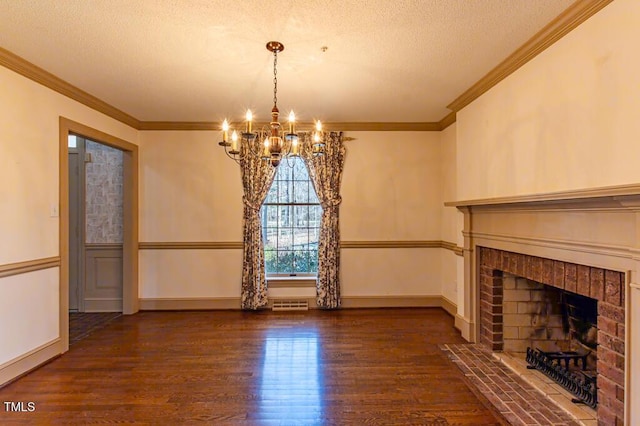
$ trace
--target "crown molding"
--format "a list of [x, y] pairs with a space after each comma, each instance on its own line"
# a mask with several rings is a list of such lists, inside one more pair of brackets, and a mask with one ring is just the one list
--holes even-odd
[[[323, 130], [334, 131], [439, 131], [443, 129], [441, 122], [327, 122], [323, 124]], [[139, 125], [138, 129], [148, 131], [152, 130], [159, 131], [196, 131], [209, 130], [220, 131], [220, 123], [214, 122], [183, 122], [161, 121], [141, 121]], [[301, 128], [305, 128], [314, 129], [314, 123], [303, 123], [296, 123]], [[254, 122], [254, 128], [260, 128], [270, 123]], [[237, 127], [245, 125], [242, 123], [231, 123]], [[451, 114], [444, 118], [447, 119]], [[455, 121], [455, 113], [453, 117]]]
[[50, 89], [79, 102], [93, 109], [134, 128], [138, 129], [140, 124], [139, 120], [124, 112], [110, 105], [98, 98], [76, 87], [39, 67], [24, 59], [0, 47], [0, 65], [5, 67]]
[[[441, 131], [456, 122], [456, 113], [493, 87], [603, 8], [614, 0], [578, 0], [536, 34], [523, 45], [446, 107], [453, 111], [437, 122], [334, 122], [322, 123], [327, 130], [354, 131]], [[141, 121], [18, 56], [0, 47], [0, 65], [9, 69], [44, 86], [138, 130], [151, 130], [168, 131], [172, 130], [185, 131], [219, 130], [218, 122]], [[314, 123], [300, 123], [311, 128]], [[268, 123], [255, 123], [259, 125]]]
[[456, 111], [453, 111], [450, 113], [442, 119], [441, 119], [439, 123], [440, 130], [444, 130], [445, 129], [456, 122]]
[[184, 122], [162, 121], [141, 121], [139, 123], [138, 130], [147, 131], [202, 131], [204, 130], [221, 131], [221, 124], [214, 122]]
[[493, 87], [567, 34], [614, 0], [578, 0], [569, 7], [519, 48], [446, 107], [455, 112], [459, 111]]
[[344, 131], [439, 131], [441, 130], [439, 122], [330, 122], [322, 124], [327, 130]]

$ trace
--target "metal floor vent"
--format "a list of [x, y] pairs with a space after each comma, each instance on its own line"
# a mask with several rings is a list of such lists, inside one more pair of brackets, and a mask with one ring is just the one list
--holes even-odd
[[290, 310], [288, 311], [294, 310], [298, 311], [303, 310], [308, 310], [308, 300], [273, 300], [272, 311], [285, 311]]

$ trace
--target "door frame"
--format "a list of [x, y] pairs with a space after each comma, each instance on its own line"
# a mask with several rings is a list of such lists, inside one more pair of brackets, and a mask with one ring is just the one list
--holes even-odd
[[[78, 174], [77, 178], [79, 187], [77, 196], [79, 205], [78, 220], [79, 235], [75, 236], [78, 252], [77, 254], [78, 258], [77, 272], [78, 276], [78, 291], [76, 296], [78, 299], [78, 312], [84, 312], [84, 308], [85, 258], [86, 258], [85, 245], [86, 209], [85, 204], [86, 200], [85, 187], [85, 146], [86, 142], [84, 137], [77, 136], [78, 145], [75, 149], [78, 159]], [[71, 275], [71, 255], [67, 263], [69, 266], [69, 278]], [[67, 158], [70, 158], [73, 151], [73, 148], [68, 148]], [[68, 183], [71, 183], [71, 176]], [[70, 280], [67, 280], [71, 286]], [[68, 230], [71, 234], [71, 229]], [[69, 240], [72, 240], [71, 235]]]
[[134, 144], [64, 117], [59, 116], [59, 190], [60, 216], [59, 225], [60, 267], [59, 291], [60, 335], [62, 346], [62, 352], [67, 352], [69, 345], [69, 231], [68, 134], [75, 134], [123, 151], [123, 309], [123, 314], [127, 315], [136, 313], [139, 309], [138, 256], [138, 146]]

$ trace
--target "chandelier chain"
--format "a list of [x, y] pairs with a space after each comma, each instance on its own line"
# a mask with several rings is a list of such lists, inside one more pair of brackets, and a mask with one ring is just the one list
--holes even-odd
[[273, 80], [274, 86], [274, 94], [273, 98], [274, 106], [277, 106], [277, 55], [277, 51], [278, 50], [274, 51], [274, 73], [273, 71], [274, 76]]

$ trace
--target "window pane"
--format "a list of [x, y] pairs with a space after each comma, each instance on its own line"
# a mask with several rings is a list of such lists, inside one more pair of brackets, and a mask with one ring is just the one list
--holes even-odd
[[278, 191], [279, 181], [275, 180], [274, 181], [269, 191], [265, 200], [265, 203], [276, 203], [278, 200]]
[[317, 201], [305, 164], [301, 159], [294, 159], [290, 161], [283, 161], [276, 172], [276, 177], [268, 193], [261, 211], [261, 218], [263, 229], [263, 239], [265, 251], [265, 270], [269, 274], [317, 273], [318, 228], [321, 218], [322, 210], [319, 204], [309, 205], [310, 201]]
[[294, 203], [307, 203], [309, 200], [309, 182], [301, 181], [295, 181], [294, 184]]
[[264, 232], [264, 242], [263, 240], [265, 250], [272, 249], [277, 249], [278, 247], [278, 237], [277, 228], [267, 228]]
[[309, 226], [309, 206], [294, 206], [294, 226], [297, 227], [305, 227], [305, 228]]
[[293, 181], [280, 181], [278, 185], [278, 203], [289, 203], [293, 201]]
[[317, 273], [318, 269], [318, 257], [317, 246], [315, 250], [316, 251], [310, 251], [309, 254], [309, 272], [312, 272]]
[[322, 208], [319, 206], [310, 206], [309, 219], [309, 226], [312, 227], [320, 227], [321, 223], [322, 213]]
[[305, 181], [309, 180], [308, 174], [306, 166], [303, 161], [296, 161], [294, 162], [293, 173], [293, 179], [297, 181]]
[[277, 252], [274, 250], [265, 250], [265, 269], [266, 273], [276, 273], [277, 271]]
[[289, 273], [293, 271], [293, 252], [289, 251], [278, 251], [278, 260], [277, 273]]
[[278, 206], [263, 206], [262, 210], [263, 242], [265, 246], [265, 249], [272, 248], [277, 248], [277, 233], [278, 229], [277, 224], [277, 212]]
[[294, 230], [294, 249], [308, 249], [308, 245], [309, 241], [308, 236], [308, 228], [299, 228]]
[[291, 227], [293, 218], [292, 215], [293, 206], [277, 206], [278, 210], [278, 226], [281, 228]]
[[318, 247], [319, 237], [319, 228], [310, 228], [309, 231], [309, 244], [314, 246], [314, 248], [316, 251]]
[[[285, 181], [287, 180], [291, 180], [291, 168], [287, 167], [278, 167], [277, 170], [276, 175], [276, 179]], [[283, 163], [283, 165], [287, 165], [285, 164]]]
[[296, 272], [304, 272], [308, 271], [309, 267], [309, 257], [310, 251], [295, 251], [294, 270]]
[[316, 193], [312, 182], [310, 180], [309, 185], [309, 203], [315, 203], [319, 204], [319, 200]]

